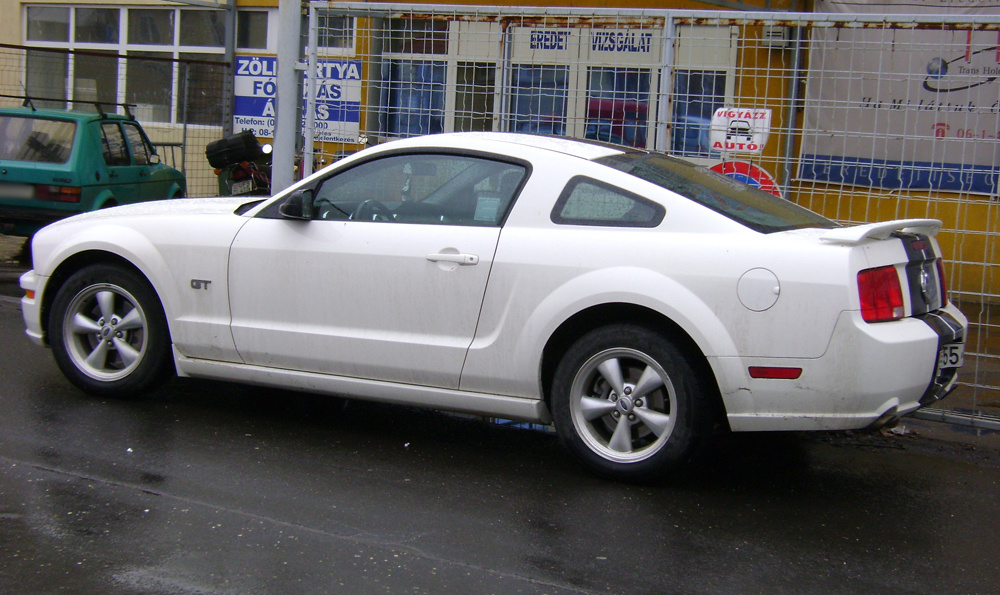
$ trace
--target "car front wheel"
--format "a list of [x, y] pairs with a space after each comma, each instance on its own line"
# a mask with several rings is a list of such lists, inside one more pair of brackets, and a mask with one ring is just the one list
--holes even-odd
[[574, 343], [566, 353], [557, 368], [552, 389], [552, 412], [560, 440], [577, 459], [598, 475], [619, 481], [646, 482], [659, 480], [689, 458], [695, 446], [706, 433], [706, 407], [700, 398], [697, 379], [690, 365], [674, 344], [660, 335], [642, 327], [622, 324], [603, 327], [586, 334]]
[[102, 396], [125, 398], [137, 397], [157, 384], [170, 369], [170, 343], [166, 319], [156, 294], [145, 278], [135, 272], [111, 265], [99, 264], [85, 267], [71, 276], [56, 294], [50, 314], [49, 327], [53, 352], [57, 364], [70, 381], [86, 392]]

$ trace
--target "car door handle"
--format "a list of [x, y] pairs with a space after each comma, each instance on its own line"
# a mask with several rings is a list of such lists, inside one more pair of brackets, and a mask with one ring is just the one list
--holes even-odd
[[464, 266], [478, 265], [479, 261], [478, 255], [458, 253], [436, 253], [434, 254], [427, 254], [426, 259], [432, 262], [444, 262], [455, 263]]

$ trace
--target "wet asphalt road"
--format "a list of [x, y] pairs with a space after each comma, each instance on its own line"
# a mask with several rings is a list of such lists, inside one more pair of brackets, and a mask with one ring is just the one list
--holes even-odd
[[72, 388], [58, 372], [47, 350], [34, 347], [23, 334], [16, 300], [0, 296], [0, 540], [0, 592], [9, 593], [361, 593], [656, 593], [869, 592], [994, 593], [1000, 584], [1000, 452], [995, 437], [953, 435], [941, 424], [921, 426], [907, 435], [795, 434], [744, 435], [720, 438], [692, 471], [661, 487], [636, 487], [595, 480], [575, 466], [550, 434], [505, 428], [437, 413], [252, 388], [180, 379], [138, 402], [91, 399]]

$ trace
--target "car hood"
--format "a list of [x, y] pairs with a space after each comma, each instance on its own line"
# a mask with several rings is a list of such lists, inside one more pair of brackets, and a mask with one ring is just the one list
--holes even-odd
[[244, 197], [219, 197], [217, 198], [201, 198], [177, 199], [143, 202], [119, 206], [81, 214], [70, 218], [75, 221], [87, 219], [118, 218], [125, 216], [145, 217], [163, 215], [196, 215], [233, 214], [237, 208], [251, 201]]

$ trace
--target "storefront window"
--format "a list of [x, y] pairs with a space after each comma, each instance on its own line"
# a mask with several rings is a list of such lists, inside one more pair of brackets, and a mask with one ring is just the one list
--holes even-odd
[[725, 72], [714, 71], [679, 70], [675, 72], [674, 85], [673, 132], [671, 143], [671, 154], [689, 157], [711, 157], [709, 135], [712, 115], [717, 108], [725, 105]]
[[222, 64], [215, 63], [220, 56], [211, 54], [184, 54], [179, 55], [182, 60], [202, 61], [206, 62], [187, 62], [179, 65], [178, 82], [178, 105], [176, 117], [176, 121], [191, 124], [219, 125], [223, 122], [222, 105], [217, 95], [206, 91], [204, 87], [195, 83], [200, 80], [220, 80], [226, 70]]
[[476, 63], [458, 63], [457, 76], [455, 115], [455, 131], [492, 131], [496, 67], [492, 64]]
[[[142, 121], [171, 122], [171, 95], [173, 76], [173, 62], [165, 60], [141, 60], [133, 59], [128, 62], [126, 81], [126, 103], [135, 104], [135, 116]], [[129, 58], [172, 58], [171, 54], [156, 52], [129, 52]]]
[[102, 8], [76, 8], [75, 13], [75, 41], [89, 43], [119, 43], [119, 10]]
[[224, 45], [225, 39], [225, 25], [223, 12], [214, 10], [180, 10], [180, 45], [187, 46], [197, 46], [220, 47]]
[[[30, 97], [62, 100], [66, 98], [67, 62], [65, 54], [41, 50], [28, 50], [26, 54], [28, 66], [25, 71], [26, 94]], [[52, 107], [62, 108], [66, 105], [62, 101], [56, 102], [43, 102], [35, 101], [35, 107]]]
[[243, 49], [266, 49], [267, 45], [268, 15], [267, 11], [238, 11], [237, 16], [237, 28], [236, 32], [237, 42], [237, 47]]
[[646, 69], [637, 69], [604, 67], [589, 69], [587, 104], [587, 116], [585, 137], [589, 139], [645, 148], [647, 143], [647, 124], [649, 116], [649, 101], [650, 71]]
[[172, 45], [174, 41], [174, 10], [152, 9], [128, 9], [128, 40], [129, 44], [153, 45]]
[[27, 26], [26, 37], [28, 41], [46, 41], [65, 42], [69, 41], [69, 8], [30, 6], [27, 9]]
[[514, 65], [512, 75], [511, 102], [509, 131], [518, 132], [564, 135], [566, 130], [566, 114], [568, 91], [568, 66], [550, 65]]
[[73, 98], [77, 100], [94, 101], [109, 103], [117, 103], [118, 83], [118, 60], [115, 52], [101, 52], [111, 54], [107, 57], [88, 54], [77, 54], [74, 61], [73, 92]]
[[319, 24], [319, 35], [318, 44], [320, 48], [341, 50], [354, 48], [353, 36], [354, 34], [354, 25], [353, 18], [340, 16], [328, 16], [321, 13]]
[[442, 62], [422, 61], [392, 61], [389, 67], [389, 109], [387, 127], [389, 133], [394, 135], [409, 136], [430, 134], [443, 132], [444, 128], [446, 64]]

